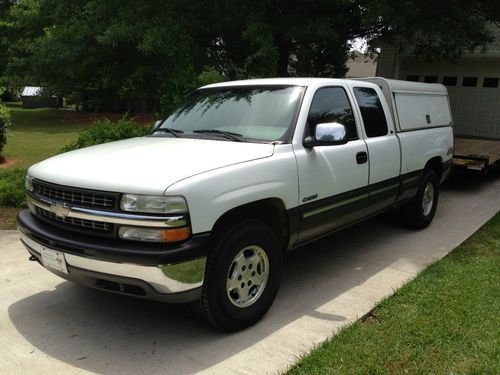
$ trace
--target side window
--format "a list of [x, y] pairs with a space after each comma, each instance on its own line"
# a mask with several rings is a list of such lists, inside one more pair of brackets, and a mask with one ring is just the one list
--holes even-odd
[[387, 134], [388, 130], [386, 118], [381, 102], [375, 90], [370, 88], [356, 87], [353, 90], [361, 111], [365, 129], [368, 137], [372, 137], [383, 136]]
[[346, 93], [344, 89], [340, 87], [325, 87], [317, 90], [313, 98], [307, 121], [308, 129], [308, 135], [313, 134], [313, 130], [316, 125], [320, 123], [327, 123], [336, 122], [345, 126], [347, 130], [348, 139], [353, 140], [358, 139], [358, 136], [355, 122], [351, 106]]

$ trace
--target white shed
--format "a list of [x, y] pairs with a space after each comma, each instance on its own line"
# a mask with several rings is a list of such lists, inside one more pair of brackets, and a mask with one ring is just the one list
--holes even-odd
[[43, 89], [42, 87], [34, 86], [25, 86], [21, 94], [22, 108], [25, 109], [41, 108], [45, 107], [54, 108], [58, 108], [62, 101], [55, 96], [48, 96], [42, 95]]

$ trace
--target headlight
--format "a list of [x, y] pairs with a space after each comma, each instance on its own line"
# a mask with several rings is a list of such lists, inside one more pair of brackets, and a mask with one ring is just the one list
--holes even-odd
[[142, 241], [159, 242], [174, 242], [183, 240], [187, 239], [190, 235], [190, 228], [186, 227], [173, 229], [160, 229], [152, 228], [130, 227], [124, 226], [120, 227], [118, 233], [120, 238], [130, 240]]
[[31, 192], [33, 191], [32, 178], [31, 176], [27, 175], [26, 174], [25, 181], [25, 186], [27, 190]]
[[188, 213], [187, 201], [181, 196], [155, 196], [131, 194], [123, 194], [120, 205], [122, 210], [127, 211], [146, 213], [160, 213], [165, 214]]

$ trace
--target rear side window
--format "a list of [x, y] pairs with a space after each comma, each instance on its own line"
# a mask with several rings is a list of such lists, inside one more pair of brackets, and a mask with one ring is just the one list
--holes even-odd
[[356, 87], [353, 90], [361, 111], [365, 129], [368, 137], [375, 137], [387, 135], [388, 131], [386, 117], [381, 102], [375, 90], [370, 88]]
[[351, 106], [346, 93], [344, 89], [340, 87], [325, 87], [317, 90], [314, 96], [310, 109], [307, 122], [308, 126], [309, 135], [314, 133], [313, 128], [320, 123], [329, 123], [336, 122], [345, 126], [347, 130], [348, 139], [353, 140], [358, 139], [358, 136], [355, 122]]

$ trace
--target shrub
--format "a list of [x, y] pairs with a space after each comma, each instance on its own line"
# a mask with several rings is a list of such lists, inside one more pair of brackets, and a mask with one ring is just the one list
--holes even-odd
[[6, 106], [0, 104], [0, 154], [7, 141], [7, 132], [9, 127], [11, 123], [11, 119], [10, 114]]
[[11, 207], [26, 207], [25, 192], [25, 178], [27, 170], [25, 169], [9, 169], [0, 173], [0, 206]]
[[149, 128], [137, 123], [132, 119], [124, 117], [114, 122], [106, 118], [95, 120], [89, 128], [79, 133], [79, 135], [76, 141], [64, 147], [61, 151], [66, 152], [90, 146], [118, 140], [147, 135], [151, 132]]

